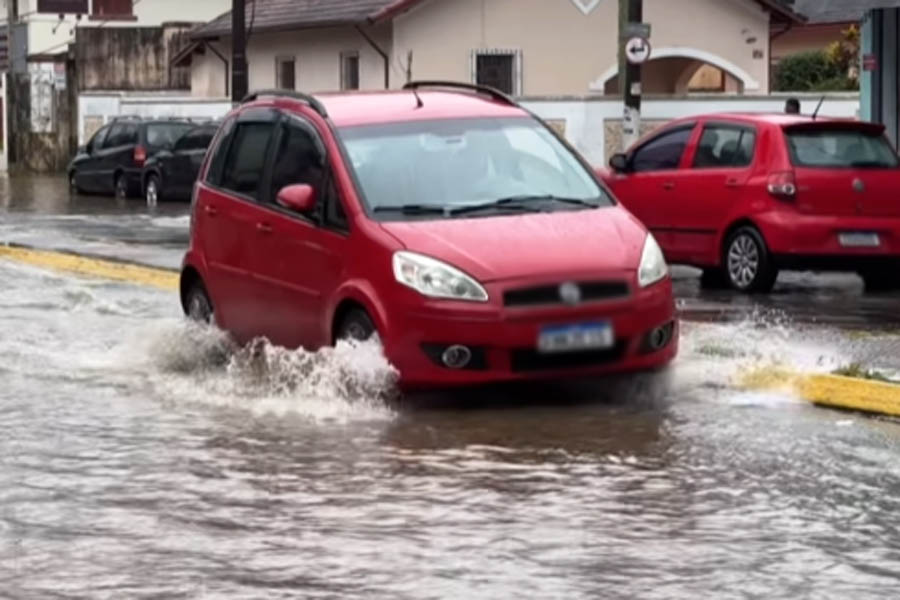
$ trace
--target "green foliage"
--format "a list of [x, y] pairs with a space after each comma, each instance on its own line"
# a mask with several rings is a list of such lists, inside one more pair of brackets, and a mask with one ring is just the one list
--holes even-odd
[[858, 27], [852, 26], [843, 32], [841, 40], [833, 42], [825, 50], [800, 53], [784, 58], [778, 66], [774, 76], [774, 90], [780, 91], [855, 91], [859, 89], [858, 77], [860, 54], [860, 33]]

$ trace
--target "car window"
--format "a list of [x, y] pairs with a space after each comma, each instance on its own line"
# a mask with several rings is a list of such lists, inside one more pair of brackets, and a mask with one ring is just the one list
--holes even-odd
[[693, 131], [693, 127], [682, 127], [662, 134], [648, 142], [635, 151], [631, 159], [631, 167], [634, 172], [640, 172], [662, 170], [670, 170], [678, 168], [683, 154]]
[[136, 124], [124, 124], [118, 146], [119, 145], [132, 145], [138, 143], [138, 128]]
[[745, 167], [751, 164], [755, 147], [756, 135], [755, 131], [749, 128], [730, 125], [722, 125], [712, 124], [705, 126], [693, 162], [693, 167], [698, 169], [709, 168]]
[[223, 123], [217, 145], [210, 160], [210, 164], [206, 176], [206, 182], [212, 185], [219, 185], [221, 180], [225, 161], [233, 138], [235, 127], [235, 118], [230, 118]]
[[273, 123], [242, 123], [237, 126], [234, 140], [229, 150], [223, 167], [221, 186], [227, 189], [259, 200], [260, 185], [266, 158], [274, 127]]
[[184, 135], [177, 140], [174, 146], [174, 150], [181, 151], [204, 150], [211, 144], [215, 131], [208, 128], [201, 130], [194, 130]]
[[786, 136], [792, 163], [797, 166], [824, 168], [897, 168], [899, 159], [883, 135], [856, 129], [813, 129], [805, 128], [787, 132]]
[[191, 125], [184, 123], [153, 123], [147, 125], [146, 134], [148, 146], [158, 148], [171, 148], [178, 139], [193, 128]]
[[110, 130], [110, 126], [105, 126], [95, 133], [88, 145], [89, 145], [92, 150], [97, 150], [103, 147], [106, 137]]
[[103, 147], [108, 148], [116, 147], [120, 145], [120, 140], [123, 139], [124, 125], [120, 123], [111, 126], [109, 133], [104, 142]]

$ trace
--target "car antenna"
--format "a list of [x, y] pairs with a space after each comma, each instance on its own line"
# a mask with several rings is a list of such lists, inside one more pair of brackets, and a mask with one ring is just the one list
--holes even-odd
[[415, 108], [419, 109], [421, 108], [425, 105], [424, 104], [421, 98], [418, 93], [418, 91], [416, 87], [411, 87], [412, 91], [415, 97], [417, 103], [417, 107]]
[[820, 109], [826, 98], [826, 97], [827, 96], [823, 95], [818, 104], [815, 110], [812, 115], [812, 120], [816, 120], [818, 114]]

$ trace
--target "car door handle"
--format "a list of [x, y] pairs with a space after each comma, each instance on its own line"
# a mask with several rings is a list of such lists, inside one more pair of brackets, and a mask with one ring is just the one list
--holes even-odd
[[204, 211], [208, 216], [213, 217], [217, 215], [218, 211], [216, 207], [211, 205], [204, 205]]
[[730, 178], [726, 180], [725, 185], [727, 187], [740, 187], [740, 182], [738, 179]]
[[263, 234], [270, 234], [274, 231], [270, 224], [260, 222], [256, 224], [256, 229], [258, 233]]
[[663, 189], [667, 190], [671, 190], [675, 189], [675, 183], [673, 182], [664, 182], [662, 185]]

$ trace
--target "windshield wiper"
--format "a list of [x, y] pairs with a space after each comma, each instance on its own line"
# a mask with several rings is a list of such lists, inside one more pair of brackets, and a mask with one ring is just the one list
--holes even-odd
[[407, 204], [398, 206], [375, 206], [372, 210], [377, 213], [398, 213], [411, 216], [426, 215], [438, 215], [447, 216], [451, 211], [446, 207], [441, 206], [429, 205]]
[[519, 195], [502, 198], [488, 203], [451, 209], [450, 215], [457, 215], [499, 208], [502, 209], [513, 209], [538, 212], [542, 212], [539, 208], [529, 205], [533, 202], [542, 202], [549, 201], [562, 203], [590, 208], [597, 208], [598, 204], [581, 199], [562, 197], [549, 194], [537, 194], [533, 195]]

